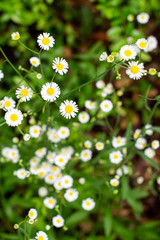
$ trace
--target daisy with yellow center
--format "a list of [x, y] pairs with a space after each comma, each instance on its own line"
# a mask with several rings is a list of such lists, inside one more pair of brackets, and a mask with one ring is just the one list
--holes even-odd
[[141, 79], [140, 78], [144, 75], [146, 75], [146, 70], [144, 70], [144, 66], [143, 63], [140, 63], [139, 65], [138, 61], [131, 61], [133, 62], [129, 62], [129, 67], [126, 71], [126, 74], [131, 78], [135, 80]]
[[14, 127], [20, 125], [23, 119], [23, 115], [21, 111], [17, 109], [13, 109], [9, 110], [7, 113], [6, 111], [5, 117], [6, 123], [10, 126]]
[[30, 64], [35, 67], [38, 67], [40, 64], [40, 62], [39, 58], [35, 57], [31, 57], [29, 60]]
[[68, 175], [64, 175], [61, 179], [61, 183], [63, 188], [68, 189], [66, 188], [71, 188], [73, 184], [73, 178], [72, 177]]
[[119, 180], [115, 178], [113, 179], [111, 179], [110, 182], [111, 186], [115, 187], [119, 185]]
[[13, 32], [11, 35], [12, 40], [17, 40], [21, 37], [20, 36], [19, 32]]
[[29, 101], [32, 97], [32, 92], [30, 88], [26, 87], [23, 85], [21, 86], [17, 89], [15, 94], [16, 94], [17, 99], [20, 99], [24, 102]]
[[89, 198], [88, 198], [82, 201], [82, 208], [87, 211], [88, 211], [92, 210], [95, 206], [95, 201], [93, 199]]
[[36, 235], [35, 239], [38, 240], [48, 240], [48, 237], [46, 233], [42, 231], [40, 231], [36, 233]]
[[10, 98], [8, 97], [4, 97], [4, 99], [2, 101], [3, 106], [3, 110], [6, 111], [10, 110], [14, 108], [16, 103], [15, 102], [10, 96]]
[[64, 103], [61, 103], [59, 111], [60, 111], [61, 115], [68, 119], [71, 119], [72, 116], [74, 118], [75, 117], [77, 112], [78, 112], [78, 107], [76, 103], [71, 100], [72, 101], [66, 100], [65, 99]]
[[96, 103], [90, 100], [86, 100], [85, 103], [85, 107], [90, 110], [95, 109], [96, 105]]
[[97, 142], [95, 146], [98, 151], [100, 151], [104, 149], [104, 143], [102, 142]]
[[135, 58], [137, 54], [134, 47], [131, 45], [127, 45], [123, 46], [120, 50], [120, 57], [125, 60], [135, 59], [133, 58]]
[[107, 62], [112, 63], [114, 60], [114, 56], [113, 55], [109, 55], [107, 58]]
[[112, 102], [109, 100], [103, 100], [100, 105], [101, 110], [104, 112], [110, 112], [112, 110], [113, 106]]
[[146, 24], [149, 20], [150, 16], [146, 13], [143, 12], [137, 15], [137, 21], [142, 24]]
[[61, 154], [60, 154], [56, 156], [55, 160], [55, 164], [60, 167], [64, 167], [68, 162], [69, 159], [67, 159], [69, 158]]
[[87, 162], [87, 161], [91, 160], [92, 156], [92, 151], [89, 149], [84, 149], [86, 150], [82, 150], [80, 154], [80, 158], [83, 162]]
[[66, 60], [62, 58], [60, 60], [59, 56], [57, 59], [56, 57], [53, 61], [53, 63], [52, 68], [61, 75], [66, 74], [67, 73], [69, 68], [68, 64]]
[[37, 215], [37, 213], [36, 209], [32, 208], [31, 208], [28, 213], [29, 218], [34, 219], [36, 219]]
[[110, 152], [109, 157], [110, 161], [115, 164], [119, 164], [123, 159], [123, 156], [121, 152], [119, 151], [115, 151], [111, 153]]
[[55, 40], [51, 35], [50, 37], [50, 33], [42, 33], [44, 34], [40, 34], [37, 39], [37, 42], [41, 49], [42, 48], [44, 50], [49, 50], [49, 47], [53, 47], [54, 43], [55, 45]]
[[45, 198], [43, 202], [46, 207], [50, 209], [53, 209], [55, 206], [57, 202], [58, 201], [54, 198], [52, 197], [48, 197], [46, 198]]
[[37, 125], [34, 125], [30, 127], [29, 132], [30, 136], [33, 138], [38, 138], [40, 136], [41, 132], [41, 127]]
[[70, 133], [70, 131], [68, 127], [62, 127], [64, 126], [60, 127], [57, 133], [58, 133], [58, 135], [61, 139], [65, 139], [69, 137]]
[[60, 89], [58, 85], [59, 84], [54, 83], [56, 82], [49, 83], [50, 82], [46, 83], [46, 84], [42, 86], [41, 93], [42, 98], [46, 101], [52, 102], [56, 100], [59, 97], [60, 93]]
[[142, 39], [138, 39], [136, 43], [136, 44], [139, 48], [144, 50], [147, 46], [147, 40], [143, 38]]
[[79, 112], [78, 118], [79, 122], [85, 124], [83, 123], [87, 123], [90, 119], [90, 115], [86, 112], [81, 112], [80, 114]]
[[63, 227], [64, 223], [64, 220], [62, 216], [58, 215], [52, 218], [53, 227], [54, 226], [58, 228]]
[[153, 140], [155, 141], [152, 141], [151, 145], [153, 149], [158, 149], [160, 144], [159, 145], [159, 141], [157, 140]]
[[67, 189], [64, 195], [64, 197], [68, 202], [72, 202], [76, 200], [77, 199], [79, 194], [77, 190], [75, 189], [74, 189], [70, 188], [72, 189]]

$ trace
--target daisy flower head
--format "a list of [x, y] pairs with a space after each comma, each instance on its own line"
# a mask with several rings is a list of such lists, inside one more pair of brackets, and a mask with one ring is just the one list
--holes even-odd
[[156, 37], [152, 36], [149, 36], [147, 39], [148, 45], [147, 43], [147, 47], [143, 50], [146, 52], [150, 52], [157, 48], [158, 44], [158, 39], [157, 41]]
[[69, 188], [71, 189], [67, 189], [64, 195], [64, 197], [68, 202], [72, 202], [76, 200], [77, 199], [79, 194], [77, 190], [75, 189]]
[[78, 111], [79, 110], [77, 105], [76, 102], [71, 101], [73, 100], [68, 101], [70, 100], [65, 100], [64, 103], [61, 103], [59, 110], [62, 116], [63, 116], [67, 119], [71, 119], [72, 116], [73, 118], [77, 115], [76, 114]]
[[136, 142], [135, 145], [136, 148], [140, 150], [142, 150], [146, 147], [147, 143], [146, 139], [141, 137], [139, 137]]
[[105, 94], [105, 96], [112, 94], [114, 90], [112, 83], [108, 83], [103, 89], [103, 90]]
[[127, 45], [123, 46], [120, 50], [120, 57], [125, 60], [135, 59], [133, 58], [135, 58], [137, 54], [134, 47], [131, 45]]
[[52, 68], [61, 75], [66, 74], [68, 71], [69, 66], [66, 60], [62, 58], [60, 60], [59, 56], [57, 59], [56, 57], [53, 61], [53, 63]]
[[109, 100], [103, 100], [100, 105], [101, 110], [104, 112], [110, 112], [112, 110], [113, 106], [112, 102]]
[[123, 156], [121, 152], [119, 151], [115, 151], [109, 154], [109, 158], [111, 162], [111, 163], [115, 164], [119, 164], [123, 159]]
[[2, 70], [0, 70], [0, 82], [3, 77], [4, 79], [4, 72], [3, 74]]
[[148, 124], [145, 126], [145, 131], [146, 135], [152, 136], [151, 135], [153, 134], [153, 130], [151, 129], [152, 127], [152, 125]]
[[89, 121], [90, 117], [90, 115], [86, 112], [82, 112], [80, 113], [79, 113], [78, 117], [79, 123], [80, 121], [83, 125], [83, 123], [87, 123]]
[[40, 187], [38, 190], [38, 195], [41, 197], [45, 197], [48, 193], [48, 191], [46, 187]]
[[15, 108], [15, 106], [16, 102], [10, 97], [11, 98], [7, 97], [3, 97], [5, 98], [2, 100], [3, 105], [3, 109], [6, 111], [10, 110], [14, 108]]
[[47, 150], [45, 147], [41, 147], [43, 148], [38, 148], [40, 149], [36, 150], [35, 155], [39, 157], [39, 158], [43, 158], [46, 154]]
[[160, 145], [158, 140], [153, 140], [151, 144], [152, 148], [156, 150], [157, 149], [158, 149]]
[[37, 44], [38, 42], [39, 47], [45, 50], [49, 50], [49, 47], [53, 47], [54, 43], [55, 45], [55, 40], [51, 35], [50, 37], [50, 33], [42, 33], [44, 34], [40, 34], [37, 39]]
[[61, 126], [63, 127], [60, 127], [57, 133], [58, 133], [58, 134], [61, 139], [65, 139], [69, 137], [70, 133], [70, 131], [68, 127], [67, 127]]
[[142, 24], [146, 24], [148, 22], [150, 17], [149, 14], [143, 12], [137, 15], [137, 21]]
[[85, 107], [90, 110], [95, 109], [96, 105], [96, 103], [90, 100], [86, 100], [85, 103]]
[[20, 170], [19, 168], [16, 172], [16, 176], [20, 179], [25, 179], [27, 177], [27, 173], [26, 169], [22, 168]]
[[26, 86], [23, 85], [18, 88], [17, 89], [15, 94], [16, 94], [17, 99], [20, 99], [24, 102], [29, 101], [32, 97], [32, 93], [31, 88], [26, 87]]
[[56, 156], [55, 160], [55, 164], [60, 167], [64, 167], [68, 162], [68, 157], [65, 156], [61, 154], [60, 154]]
[[105, 82], [102, 80], [98, 80], [96, 83], [96, 87], [99, 89], [103, 89], [105, 86]]
[[144, 66], [143, 63], [140, 63], [139, 65], [138, 61], [131, 61], [133, 62], [129, 62], [129, 67], [126, 71], [126, 74], [132, 79], [137, 80], [141, 78], [142, 76], [146, 74], [146, 70], [144, 70]]
[[39, 58], [35, 57], [31, 57], [29, 60], [30, 64], [35, 67], [38, 67], [40, 64], [40, 62]]
[[73, 184], [73, 178], [72, 177], [68, 175], [65, 175], [61, 178], [61, 182], [62, 186], [64, 189], [71, 188]]
[[113, 147], [115, 148], [120, 147], [126, 144], [126, 138], [124, 137], [119, 136], [117, 137], [113, 137], [112, 144]]
[[60, 89], [58, 85], [59, 84], [54, 83], [56, 82], [49, 83], [50, 82], [46, 83], [46, 84], [42, 86], [41, 93], [42, 98], [47, 101], [52, 102], [54, 101], [59, 97], [60, 93]]
[[106, 60], [108, 55], [107, 56], [107, 52], [104, 52], [100, 55], [99, 60], [100, 61], [105, 61]]
[[84, 143], [84, 147], [87, 148], [91, 148], [92, 146], [92, 142], [88, 140], [87, 139]]
[[113, 55], [109, 55], [107, 58], [107, 62], [112, 63], [114, 60], [114, 56]]
[[140, 136], [141, 130], [142, 129], [136, 129], [133, 135], [134, 139], [136, 139]]
[[103, 150], [104, 148], [104, 143], [102, 142], [98, 142], [95, 144], [95, 148], [99, 151]]
[[84, 149], [86, 150], [82, 150], [80, 154], [80, 158], [83, 162], [87, 162], [87, 161], [91, 160], [92, 156], [92, 151], [89, 149]]
[[62, 216], [58, 215], [52, 218], [53, 227], [54, 226], [58, 228], [65, 226], [64, 225], [64, 220]]
[[32, 208], [31, 208], [28, 213], [29, 218], [34, 219], [36, 219], [37, 215], [37, 213], [36, 209]]
[[19, 32], [13, 32], [11, 35], [12, 40], [17, 40], [21, 37], [20, 36]]
[[138, 39], [136, 43], [136, 44], [140, 49], [144, 50], [147, 46], [148, 43], [146, 39], [144, 38], [140, 38], [142, 39]]
[[44, 204], [47, 208], [52, 209], [54, 208], [57, 202], [58, 201], [54, 198], [52, 197], [48, 197], [44, 199]]
[[10, 110], [5, 113], [5, 117], [6, 123], [10, 126], [14, 127], [20, 125], [23, 119], [23, 115], [21, 111], [17, 109], [12, 109]]
[[38, 138], [40, 136], [41, 132], [41, 127], [37, 125], [34, 125], [30, 127], [29, 132], [30, 136], [33, 138]]
[[111, 186], [115, 187], [119, 185], [119, 180], [115, 178], [111, 179], [110, 182]]
[[40, 231], [36, 233], [36, 237], [34, 237], [38, 240], [48, 240], [48, 237], [46, 233], [42, 231]]
[[150, 158], [153, 158], [155, 155], [155, 150], [149, 147], [144, 150], [144, 154]]
[[88, 211], [92, 210], [95, 206], [95, 201], [93, 199], [89, 198], [88, 198], [82, 201], [82, 207], [83, 209]]

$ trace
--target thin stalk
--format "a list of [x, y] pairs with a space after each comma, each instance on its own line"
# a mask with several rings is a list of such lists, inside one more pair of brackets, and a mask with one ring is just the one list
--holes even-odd
[[20, 128], [21, 127], [17, 126], [21, 134], [24, 135], [24, 134]]
[[28, 47], [20, 40], [17, 41], [25, 48], [31, 52], [37, 55], [39, 54], [39, 53], [33, 50]]
[[5, 122], [1, 123], [0, 126], [0, 127], [6, 124], [6, 120]]
[[52, 83], [56, 75], [56, 72], [55, 72], [52, 78], [51, 83]]
[[44, 80], [44, 75], [42, 65], [41, 59], [41, 55], [40, 55], [42, 51], [42, 49], [41, 49], [38, 54], [40, 62], [40, 65], [41, 73]]

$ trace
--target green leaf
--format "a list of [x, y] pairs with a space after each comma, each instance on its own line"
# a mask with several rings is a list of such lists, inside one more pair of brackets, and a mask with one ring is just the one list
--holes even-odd
[[112, 218], [111, 208], [108, 206], [110, 205], [108, 205], [105, 212], [104, 221], [104, 230], [105, 234], [107, 237], [110, 236], [112, 229], [112, 221], [113, 223]]
[[138, 155], [144, 159], [151, 165], [158, 170], [160, 169], [156, 162], [153, 162], [155, 161], [144, 154], [144, 153], [138, 150], [136, 150], [136, 152]]

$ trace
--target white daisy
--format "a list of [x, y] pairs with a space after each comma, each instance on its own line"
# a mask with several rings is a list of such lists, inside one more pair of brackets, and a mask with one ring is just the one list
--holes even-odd
[[146, 24], [149, 20], [150, 16], [146, 13], [143, 12], [137, 15], [137, 21], [142, 24]]
[[158, 44], [158, 42], [156, 38], [157, 37], [151, 36], [150, 35], [147, 39], [147, 43], [148, 41], [147, 47], [143, 50], [146, 52], [150, 52], [157, 48]]
[[108, 83], [103, 89], [103, 93], [105, 93], [105, 96], [112, 94], [114, 90], [113, 85], [110, 83]]
[[63, 188], [62, 183], [61, 185], [61, 180], [59, 180], [54, 183], [54, 188], [57, 190], [62, 190]]
[[42, 33], [44, 34], [40, 34], [37, 39], [37, 42], [40, 47], [41, 48], [45, 50], [49, 50], [49, 47], [53, 47], [54, 43], [55, 45], [55, 40], [51, 35], [50, 37], [50, 33]]
[[77, 190], [75, 189], [69, 188], [71, 189], [67, 189], [64, 195], [64, 197], [68, 202], [72, 202], [76, 200], [77, 199], [79, 194]]
[[142, 76], [146, 74], [146, 70], [144, 70], [144, 66], [143, 63], [138, 64], [138, 61], [131, 61], [133, 62], [129, 62], [129, 67], [126, 71], [126, 74], [130, 76], [129, 77], [135, 80], [136, 78], [136, 80], [141, 78]]
[[136, 44], [139, 48], [144, 50], [147, 46], [148, 43], [146, 39], [144, 38], [140, 38], [142, 39], [138, 39], [136, 43]]
[[15, 107], [16, 103], [10, 96], [10, 98], [8, 97], [4, 97], [3, 101], [2, 99], [3, 105], [3, 109], [6, 111], [13, 109]]
[[41, 127], [37, 125], [34, 125], [30, 127], [29, 132], [30, 136], [33, 138], [38, 138], [40, 136], [41, 132]]
[[52, 164], [53, 164], [56, 156], [56, 153], [54, 152], [48, 151], [48, 153], [46, 157], [47, 160]]
[[35, 67], [38, 67], [40, 64], [40, 62], [39, 58], [35, 57], [31, 57], [29, 60], [30, 64]]
[[65, 100], [64, 103], [61, 103], [59, 111], [60, 111], [61, 115], [68, 119], [71, 119], [72, 116], [74, 118], [75, 117], [77, 112], [78, 112], [78, 107], [76, 103], [71, 100], [69, 101], [70, 100]]
[[8, 154], [9, 160], [10, 158], [13, 163], [17, 163], [18, 162], [20, 157], [18, 149], [14, 148], [10, 148], [9, 151], [9, 156]]
[[17, 89], [15, 94], [16, 94], [17, 99], [20, 99], [24, 102], [29, 101], [32, 97], [32, 93], [31, 88], [26, 87], [23, 85], [18, 88]]
[[92, 146], [92, 145], [91, 141], [88, 140], [84, 142], [84, 147], [87, 148], [91, 148]]
[[40, 231], [36, 233], [36, 237], [34, 237], [38, 240], [48, 240], [48, 237], [46, 233], [42, 231]]
[[66, 188], [71, 188], [73, 184], [73, 178], [72, 177], [68, 175], [64, 175], [61, 179], [61, 183], [63, 188], [68, 189]]
[[85, 107], [90, 110], [95, 109], [96, 105], [96, 103], [90, 100], [86, 100], [85, 103]]
[[126, 45], [122, 47], [121, 46], [120, 53], [120, 57], [125, 60], [127, 60], [134, 59], [136, 56], [137, 55], [135, 49], [132, 45]]
[[68, 71], [69, 66], [66, 60], [62, 58], [60, 60], [59, 56], [57, 59], [56, 57], [53, 61], [53, 63], [52, 68], [61, 75], [66, 74]]
[[95, 203], [93, 199], [89, 198], [88, 198], [82, 201], [82, 207], [83, 209], [88, 211], [92, 210], [95, 206]]
[[43, 148], [38, 148], [40, 149], [36, 150], [35, 155], [39, 157], [39, 158], [43, 158], [46, 154], [47, 150], [45, 147], [41, 147]]
[[52, 173], [50, 173], [46, 175], [44, 180], [46, 180], [44, 181], [48, 184], [53, 184], [55, 181], [55, 175]]
[[96, 87], [99, 89], [101, 89], [105, 87], [105, 82], [102, 80], [98, 80], [96, 83]]
[[107, 56], [107, 52], [104, 52], [100, 55], [99, 60], [100, 61], [105, 61], [106, 60], [108, 55]]
[[55, 206], [57, 202], [58, 201], [54, 198], [52, 197], [48, 197], [46, 198], [45, 198], [43, 202], [46, 207], [50, 209], [53, 209]]
[[86, 150], [82, 150], [80, 154], [80, 158], [83, 162], [87, 162], [87, 161], [91, 160], [92, 156], [92, 151], [89, 149], [84, 149]]
[[115, 148], [120, 147], [126, 144], [126, 138], [124, 137], [119, 136], [117, 137], [113, 137], [112, 144], [113, 147]]
[[20, 170], [19, 168], [16, 172], [16, 176], [20, 179], [25, 179], [27, 177], [27, 173], [26, 169], [22, 168]]
[[63, 126], [59, 128], [57, 134], [58, 132], [58, 136], [62, 139], [65, 139], [69, 137], [70, 133], [70, 131], [68, 127], [65, 127]]
[[21, 37], [20, 36], [19, 32], [13, 32], [11, 35], [12, 40], [17, 40]]
[[146, 147], [147, 143], [146, 139], [141, 137], [139, 137], [136, 142], [135, 145], [136, 148], [140, 150], [142, 150]]
[[149, 147], [150, 148], [146, 148], [144, 151], [144, 154], [150, 158], [153, 158], [155, 155], [155, 150]]
[[119, 180], [115, 178], [114, 178], [110, 180], [110, 184], [114, 187], [118, 186], [119, 184]]
[[60, 93], [60, 89], [58, 85], [59, 84], [54, 83], [56, 82], [49, 83], [50, 82], [46, 83], [46, 84], [42, 86], [41, 93], [42, 98], [47, 101], [53, 102], [54, 101], [59, 97]]
[[113, 106], [112, 102], [109, 100], [103, 100], [100, 105], [101, 110], [104, 112], [110, 112], [112, 110]]
[[42, 77], [42, 74], [39, 73], [35, 76], [39, 79], [43, 78]]
[[63, 227], [64, 223], [64, 220], [62, 216], [58, 215], [52, 218], [53, 227], [54, 226], [58, 228]]
[[79, 112], [78, 118], [79, 122], [83, 123], [87, 123], [89, 121], [90, 117], [90, 115], [86, 112], [81, 112], [80, 114]]
[[95, 144], [95, 148], [99, 151], [103, 150], [104, 148], [104, 143], [102, 142], [98, 142]]
[[48, 191], [46, 187], [40, 187], [38, 190], [38, 195], [41, 197], [45, 197], [46, 195], [47, 197]]
[[121, 152], [119, 151], [115, 151], [111, 153], [110, 152], [109, 157], [110, 161], [115, 164], [119, 164], [123, 159], [123, 156]]
[[6, 122], [9, 126], [13, 126], [14, 127], [20, 125], [23, 119], [23, 115], [21, 111], [17, 109], [12, 109], [6, 112], [4, 117], [6, 121]]
[[32, 208], [31, 208], [28, 213], [29, 218], [32, 219], [36, 219], [37, 215], [37, 213], [36, 209]]
[[152, 136], [151, 135], [153, 134], [153, 130], [149, 128], [152, 128], [152, 125], [148, 124], [145, 126], [145, 131], [146, 135]]
[[56, 156], [55, 160], [55, 164], [60, 167], [64, 167], [68, 162], [68, 158], [65, 156], [61, 154], [60, 154]]
[[0, 82], [3, 77], [4, 79], [4, 72], [3, 74], [2, 70], [0, 70]]
[[154, 149], [158, 149], [160, 145], [158, 140], [153, 140], [151, 144], [152, 148]]
[[133, 136], [135, 138], [133, 139], [137, 139], [140, 135], [141, 131], [141, 129], [136, 129]]

